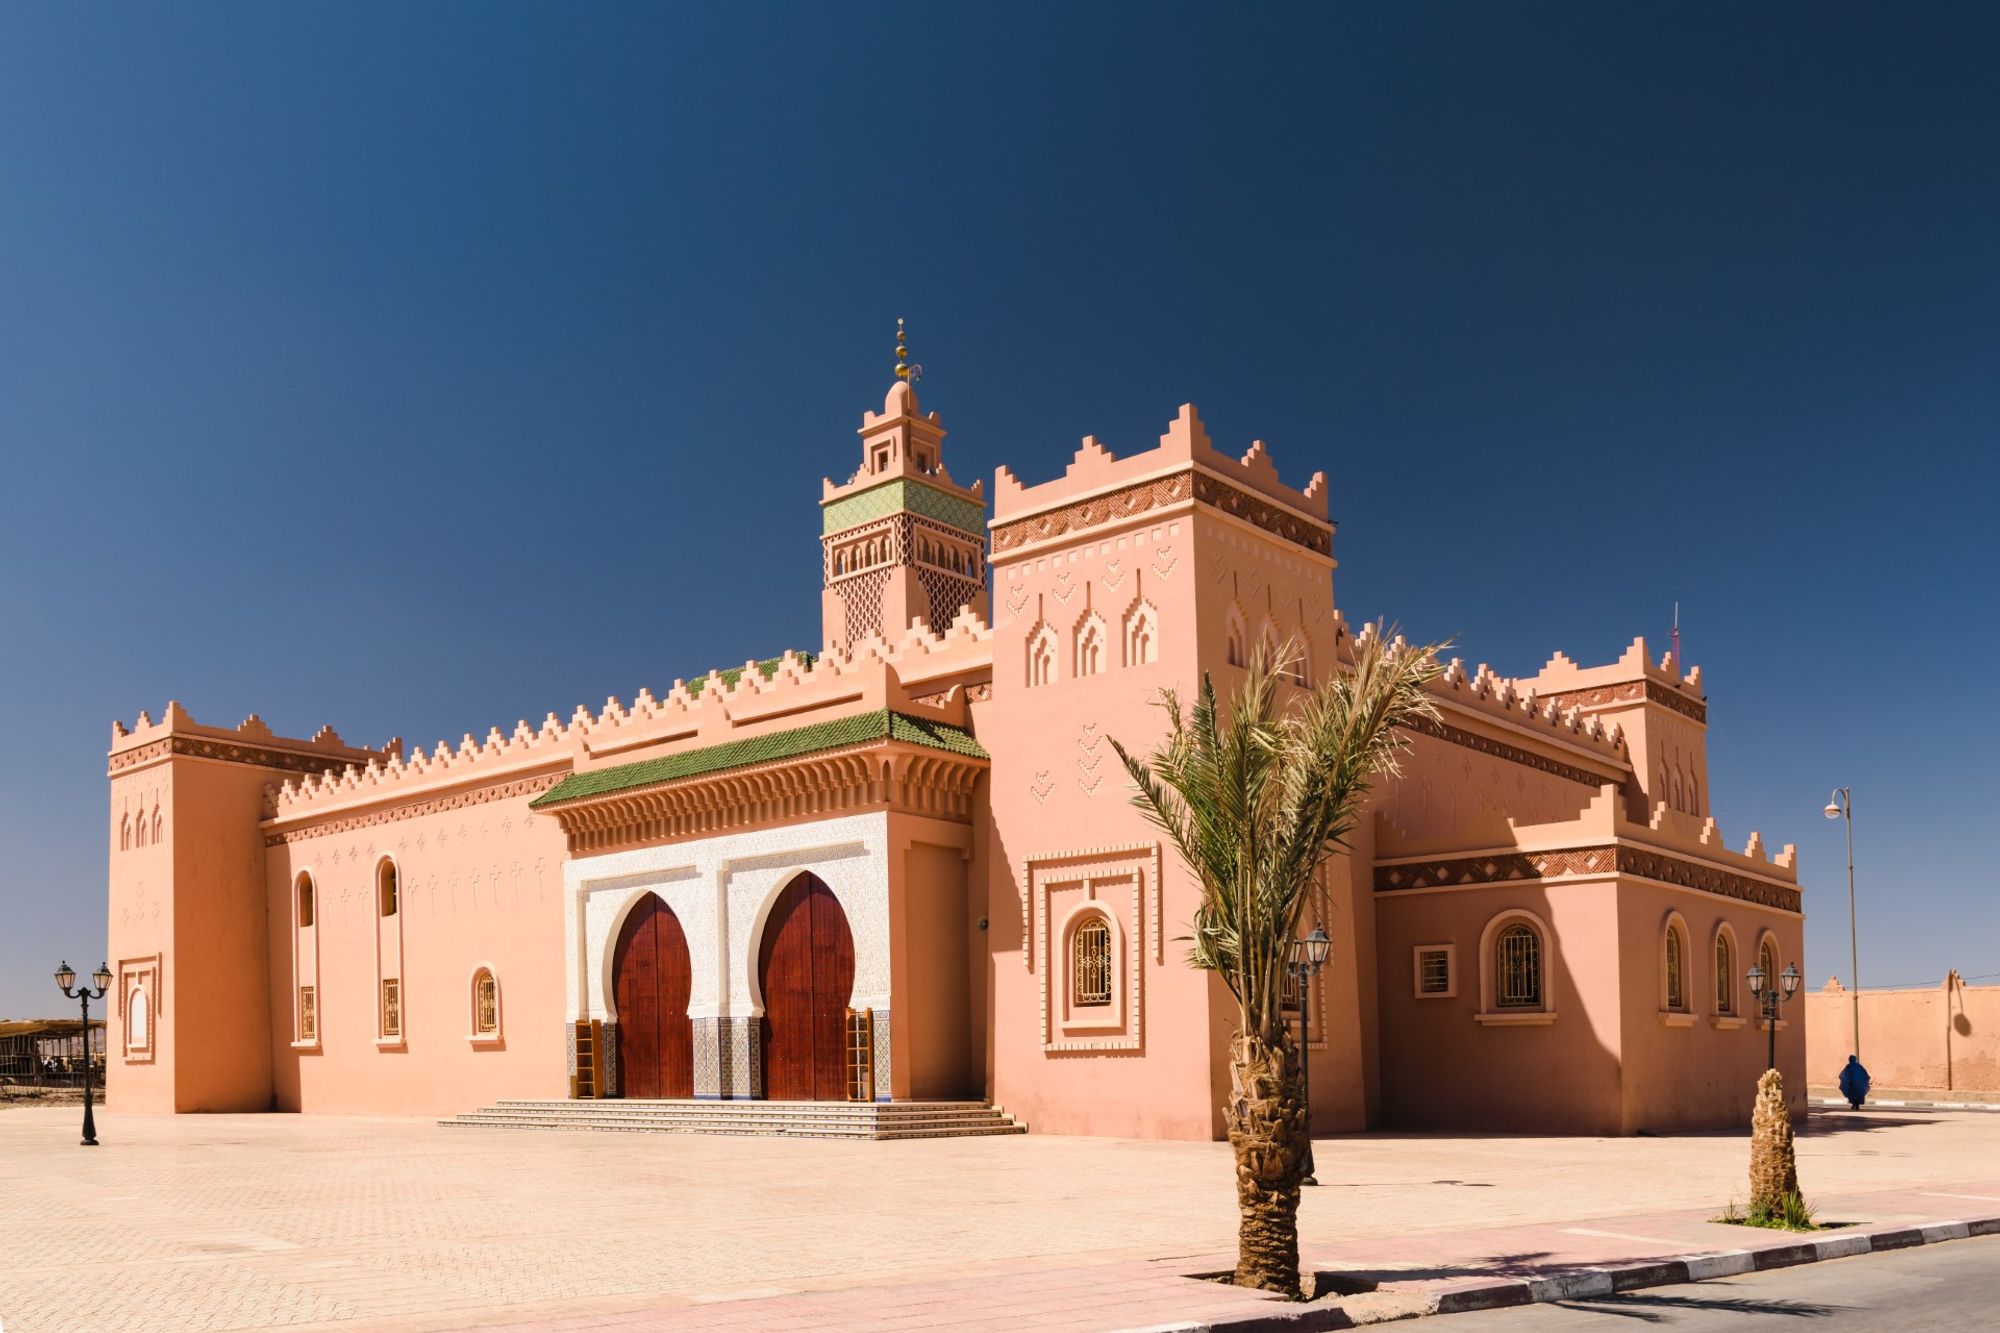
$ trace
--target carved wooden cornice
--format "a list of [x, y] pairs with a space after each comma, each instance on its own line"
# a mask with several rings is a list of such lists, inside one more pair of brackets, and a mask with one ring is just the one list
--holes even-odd
[[1193, 499], [1251, 523], [1287, 541], [1322, 555], [1331, 554], [1332, 532], [1330, 525], [1291, 511], [1190, 466], [1178, 473], [1141, 482], [993, 527], [992, 548], [996, 555], [1033, 543], [1075, 533]]
[[972, 822], [974, 788], [989, 761], [891, 741], [885, 741], [609, 794], [559, 805], [548, 811], [559, 820], [575, 855], [640, 844], [656, 844], [709, 835], [728, 829], [828, 818], [877, 807], [962, 823]]
[[1705, 725], [1706, 721], [1706, 703], [1661, 682], [1651, 680], [1641, 681], [1635, 680], [1613, 685], [1557, 693], [1538, 697], [1545, 701], [1553, 701], [1561, 711], [1566, 711], [1573, 707], [1594, 708], [1620, 703], [1633, 703], [1643, 699], [1657, 703]]
[[366, 760], [368, 756], [312, 754], [208, 737], [175, 735], [131, 749], [112, 754], [108, 761], [108, 775], [115, 775], [169, 756], [183, 756], [238, 763], [282, 771], [314, 774], [339, 771]]
[[1614, 874], [1644, 878], [1792, 913], [1801, 911], [1801, 891], [1714, 865], [1622, 842], [1550, 851], [1493, 853], [1489, 855], [1376, 865], [1372, 882], [1377, 892], [1444, 887], [1479, 886], [1527, 880], [1554, 880], [1572, 876]]
[[1590, 787], [1597, 787], [1620, 780], [1517, 746], [1440, 722], [1420, 720], [1410, 725], [1418, 733]]
[[551, 788], [567, 774], [558, 772], [515, 781], [462, 790], [426, 800], [383, 807], [308, 825], [267, 833], [264, 840], [266, 847], [290, 843], [508, 799], [533, 797]]

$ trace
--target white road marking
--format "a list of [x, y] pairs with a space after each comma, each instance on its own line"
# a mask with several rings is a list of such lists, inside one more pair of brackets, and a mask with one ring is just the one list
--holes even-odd
[[1685, 1239], [1671, 1240], [1627, 1233], [1587, 1228], [1564, 1228], [1563, 1234], [1619, 1239], [1671, 1246], [1685, 1245]]

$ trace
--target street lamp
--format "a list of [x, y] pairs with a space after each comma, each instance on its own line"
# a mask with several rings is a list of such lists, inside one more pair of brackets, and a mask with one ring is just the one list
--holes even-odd
[[1293, 941], [1289, 965], [1297, 981], [1300, 1000], [1301, 1057], [1306, 1123], [1305, 1174], [1300, 1184], [1317, 1185], [1311, 1141], [1309, 1056], [1310, 1042], [1310, 983], [1323, 968], [1329, 955], [1331, 942], [1322, 925], [1316, 923], [1310, 935]]
[[112, 978], [108, 965], [103, 962], [90, 979], [97, 984], [94, 992], [89, 985], [73, 988], [77, 978], [74, 970], [64, 960], [54, 974], [55, 981], [66, 997], [80, 999], [82, 1014], [82, 1046], [84, 1073], [84, 1109], [82, 1146], [99, 1146], [95, 1135], [92, 1099], [89, 1005], [91, 999], [102, 999], [108, 991]]
[[1852, 1009], [1852, 1048], [1849, 1062], [1841, 1077], [1842, 1091], [1857, 1110], [1865, 1099], [1868, 1081], [1866, 1072], [1859, 1060], [1859, 1019], [1858, 934], [1856, 919], [1854, 865], [1853, 853], [1851, 788], [1843, 787], [1834, 790], [1824, 812], [1827, 819], [1845, 819], [1849, 892], [1850, 938], [1850, 985]]
[[1788, 964], [1777, 978], [1768, 978], [1760, 963], [1753, 966], [1747, 975], [1748, 984], [1753, 995], [1759, 1002], [1762, 1015], [1766, 1021], [1768, 1037], [1768, 1068], [1775, 1069], [1775, 1033], [1780, 1003], [1794, 997], [1801, 979], [1796, 963]]

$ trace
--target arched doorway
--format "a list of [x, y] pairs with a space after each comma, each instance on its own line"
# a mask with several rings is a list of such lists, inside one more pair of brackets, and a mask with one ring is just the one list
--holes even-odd
[[844, 1100], [847, 1095], [845, 1060], [845, 1014], [852, 992], [855, 970], [853, 939], [843, 910], [826, 884], [810, 873], [797, 876], [779, 895], [766, 924], [760, 949], [759, 982], [765, 1012], [761, 1024], [765, 1097], [773, 1099]]
[[657, 894], [648, 893], [632, 908], [619, 935], [614, 956], [614, 1002], [616, 1007], [618, 1066], [621, 1096], [643, 1098], [693, 1096], [692, 1025], [687, 1013], [691, 989], [691, 966], [686, 938], [678, 918]]

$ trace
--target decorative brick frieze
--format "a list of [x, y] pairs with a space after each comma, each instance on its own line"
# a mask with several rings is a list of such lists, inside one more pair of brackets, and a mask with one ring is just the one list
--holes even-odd
[[1615, 874], [1649, 879], [1788, 912], [1802, 910], [1799, 889], [1769, 882], [1721, 867], [1623, 843], [1547, 851], [1494, 853], [1489, 855], [1376, 865], [1372, 882], [1377, 892], [1446, 887], [1479, 886], [1519, 881], [1560, 879], [1575, 876]]
[[1440, 722], [1420, 719], [1411, 728], [1419, 733], [1577, 783], [1593, 787], [1599, 787], [1616, 779], [1535, 752]]
[[108, 762], [108, 775], [115, 775], [169, 756], [201, 758], [289, 772], [318, 774], [336, 772], [352, 766], [355, 760], [353, 755], [312, 754], [205, 737], [176, 735], [110, 755]]
[[1706, 702], [1661, 682], [1633, 680], [1613, 685], [1563, 692], [1542, 696], [1544, 700], [1554, 702], [1559, 709], [1566, 711], [1572, 707], [1597, 708], [1617, 704], [1638, 702], [1642, 699], [1659, 704], [1705, 725], [1706, 721]]
[[394, 805], [300, 827], [267, 833], [264, 842], [267, 847], [290, 843], [502, 800], [533, 797], [553, 787], [566, 774], [552, 773], [531, 778], [461, 791], [423, 801]]
[[1052, 538], [1078, 533], [1106, 524], [1193, 499], [1253, 524], [1287, 541], [1326, 556], [1331, 554], [1332, 527], [1282, 507], [1193, 467], [1171, 475], [1152, 479], [993, 527], [992, 548], [996, 554]]

